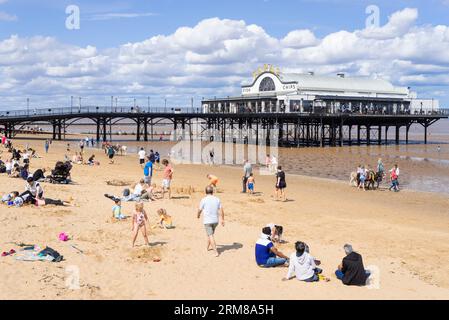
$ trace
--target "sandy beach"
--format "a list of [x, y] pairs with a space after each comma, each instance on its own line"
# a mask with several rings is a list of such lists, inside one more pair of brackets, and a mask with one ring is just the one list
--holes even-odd
[[[142, 236], [137, 239], [137, 247], [131, 248], [131, 221], [118, 222], [111, 219], [112, 201], [104, 197], [105, 193], [120, 195], [124, 187], [110, 186], [105, 181], [116, 179], [135, 184], [142, 174], [137, 155], [117, 156], [114, 166], [109, 164], [103, 151], [87, 148], [86, 155], [95, 154], [101, 165], [97, 167], [76, 164], [72, 170], [73, 185], [43, 184], [46, 196], [55, 199], [75, 198], [76, 207], [34, 207], [12, 208], [0, 205], [0, 250], [20, 249], [10, 242], [20, 242], [52, 247], [65, 257], [61, 263], [16, 261], [13, 256], [0, 257], [0, 299], [302, 299], [449, 299], [449, 277], [447, 265], [449, 258], [449, 200], [446, 195], [405, 190], [399, 193], [388, 192], [384, 187], [377, 191], [364, 192], [349, 186], [347, 182], [289, 174], [287, 169], [287, 202], [273, 201], [274, 177], [256, 175], [256, 190], [262, 195], [252, 196], [241, 193], [241, 168], [199, 165], [174, 165], [173, 198], [144, 204], [152, 224], [156, 222], [156, 209], [165, 208], [173, 218], [176, 228], [172, 230], [150, 229], [149, 236], [151, 247], [144, 246]], [[310, 246], [312, 255], [321, 260], [324, 273], [332, 281], [309, 284], [293, 280], [286, 282], [280, 281], [287, 273], [287, 268], [263, 269], [255, 265], [254, 246], [263, 226], [271, 222], [284, 226], [286, 242], [279, 249], [289, 256], [296, 240], [302, 240]], [[225, 208], [226, 225], [217, 229], [216, 238], [221, 255], [217, 258], [206, 250], [206, 235], [201, 221], [196, 218], [198, 204], [204, 194], [203, 190], [207, 182], [206, 173], [213, 173], [220, 178], [218, 194]], [[365, 266], [375, 266], [379, 271], [380, 279], [379, 288], [345, 287], [333, 274], [344, 255], [342, 247], [346, 243], [351, 243], [364, 259]], [[43, 141], [30, 141], [30, 146], [36, 149], [43, 158], [31, 160], [31, 171], [44, 167], [53, 167], [57, 160], [63, 160], [65, 143], [53, 142], [48, 154], [43, 153]], [[24, 189], [25, 181], [0, 174], [0, 194]], [[70, 289], [65, 283], [74, 265], [80, 272], [80, 289]], [[68, 243], [57, 240], [60, 232], [65, 232], [73, 238]], [[131, 215], [134, 203], [123, 203], [124, 214]], [[162, 170], [156, 170], [152, 180], [160, 185], [162, 178]], [[161, 258], [161, 262], [152, 262], [155, 255]], [[84, 252], [80, 252], [69, 245], [74, 245]], [[22, 140], [14, 143], [22, 145], [26, 142]], [[2, 160], [7, 155], [3, 148]]]

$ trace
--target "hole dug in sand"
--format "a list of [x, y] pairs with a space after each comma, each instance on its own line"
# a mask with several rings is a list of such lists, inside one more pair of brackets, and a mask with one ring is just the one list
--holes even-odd
[[108, 180], [110, 181], [106, 181], [107, 185], [114, 186], [128, 186], [132, 184], [133, 183], [128, 181], [122, 180]]
[[130, 254], [130, 258], [131, 256], [132, 260], [144, 262], [157, 262], [161, 261], [161, 255], [162, 251], [160, 247], [143, 247], [139, 248], [135, 248]]

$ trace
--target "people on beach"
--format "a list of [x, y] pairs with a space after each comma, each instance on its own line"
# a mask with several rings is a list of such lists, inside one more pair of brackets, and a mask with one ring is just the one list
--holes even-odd
[[157, 211], [159, 218], [158, 222], [154, 225], [153, 224], [152, 229], [159, 227], [163, 229], [173, 229], [174, 227], [173, 223], [172, 218], [167, 212], [165, 209], [161, 208]]
[[209, 157], [210, 165], [213, 165], [214, 163], [214, 154], [215, 156], [214, 151], [215, 150], [211, 149], [209, 151]]
[[207, 237], [207, 250], [210, 251], [211, 250], [215, 252], [215, 256], [218, 257], [219, 255], [216, 244], [214, 236], [216, 228], [219, 225], [220, 221], [223, 227], [225, 225], [224, 214], [224, 210], [222, 206], [221, 202], [219, 198], [213, 195], [214, 193], [212, 186], [207, 186], [205, 190], [206, 195], [200, 202], [197, 216], [198, 220], [203, 214], [203, 223], [206, 231]]
[[270, 227], [264, 227], [260, 236], [256, 243], [255, 248], [255, 256], [257, 265], [261, 267], [267, 268], [281, 266], [288, 266], [288, 257], [285, 255], [275, 247], [271, 239], [271, 233], [272, 231]]
[[133, 238], [132, 243], [132, 247], [134, 247], [139, 232], [140, 230], [144, 238], [145, 242], [146, 245], [150, 245], [149, 242], [147, 234], [147, 223], [149, 223], [149, 220], [146, 212], [144, 209], [144, 204], [138, 201], [135, 205], [135, 209], [133, 215], [132, 222]]
[[20, 168], [20, 176], [23, 180], [27, 180], [27, 179], [29, 175], [29, 166], [30, 165], [26, 164], [24, 166]]
[[20, 196], [26, 204], [27, 203], [36, 204], [36, 200], [39, 199], [43, 199], [43, 196], [44, 192], [39, 182], [35, 181], [34, 181], [32, 176], [27, 177], [27, 182], [25, 188], [25, 192], [23, 192]]
[[243, 168], [243, 172], [242, 183], [243, 181], [242, 187], [243, 185], [242, 193], [247, 193], [247, 182], [252, 173], [253, 172], [251, 163], [247, 160], [245, 160]]
[[247, 189], [249, 192], [249, 193], [253, 195], [255, 192], [255, 180], [254, 175], [255, 174], [251, 173], [247, 180]]
[[379, 189], [379, 186], [382, 181], [385, 174], [385, 169], [381, 158], [379, 158], [377, 164], [377, 186]]
[[109, 164], [114, 164], [114, 160], [113, 160], [115, 153], [115, 151], [112, 145], [110, 145], [107, 149], [107, 153], [109, 160]]
[[174, 171], [169, 162], [166, 158], [161, 163], [165, 166], [163, 174], [163, 179], [162, 183], [163, 191], [162, 198], [165, 198], [165, 193], [168, 193], [168, 198], [171, 199], [171, 184], [173, 176]]
[[276, 243], [281, 243], [283, 242], [282, 238], [283, 232], [283, 226], [277, 225], [274, 223], [270, 223], [265, 226], [268, 227], [269, 227], [271, 231], [270, 237], [273, 242]]
[[336, 277], [343, 282], [343, 284], [350, 286], [364, 286], [367, 280], [370, 275], [369, 271], [365, 270], [362, 257], [359, 253], [355, 252], [350, 244], [344, 244], [344, 250], [346, 255], [343, 259], [341, 263], [335, 273]]
[[139, 160], [139, 165], [140, 163], [141, 167], [143, 167], [145, 163], [146, 153], [146, 152], [142, 146], [138, 152]]
[[295, 248], [296, 252], [291, 254], [289, 260], [289, 268], [286, 277], [282, 280], [290, 280], [294, 278], [301, 281], [308, 282], [315, 282], [319, 281], [319, 275], [323, 271], [315, 265], [315, 260], [306, 249], [307, 245], [303, 242], [299, 241], [295, 243]]
[[45, 149], [45, 153], [48, 153], [50, 145], [50, 143], [48, 139], [46, 139], [45, 142], [44, 147]]
[[285, 190], [287, 186], [286, 181], [285, 172], [283, 171], [281, 165], [277, 167], [275, 192], [276, 194], [276, 200], [279, 201], [279, 200], [286, 201], [286, 190]]
[[123, 215], [122, 212], [121, 200], [119, 199], [115, 199], [115, 204], [112, 208], [112, 217], [119, 220], [122, 220], [126, 218], [127, 217]]
[[146, 157], [146, 162], [144, 166], [144, 180], [146, 184], [151, 184], [152, 177], [153, 173], [153, 164], [152, 160], [151, 162], [149, 157]]
[[45, 180], [45, 172], [48, 170], [45, 168], [41, 169], [39, 169], [35, 170], [32, 176], [34, 181], [41, 181]]
[[391, 184], [389, 188], [389, 191], [394, 190], [392, 191], [399, 192], [399, 184], [398, 180], [399, 174], [398, 176], [399, 169], [397, 164], [396, 163], [395, 167], [390, 170], [390, 178]]
[[206, 176], [209, 181], [209, 185], [213, 187], [214, 188], [214, 192], [216, 192], [217, 188], [217, 183], [218, 185], [219, 180], [217, 176], [211, 174], [207, 174], [207, 176]]
[[364, 165], [360, 167], [359, 176], [359, 183], [358, 188], [363, 190], [366, 191], [366, 186], [365, 182], [367, 177], [367, 173], [368, 173]]

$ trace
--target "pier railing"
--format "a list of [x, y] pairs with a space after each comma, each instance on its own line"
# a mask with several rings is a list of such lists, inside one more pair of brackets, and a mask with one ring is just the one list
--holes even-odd
[[[177, 108], [153, 107], [149, 108], [121, 106], [106, 107], [102, 106], [86, 106], [82, 107], [63, 107], [20, 110], [0, 110], [0, 118], [8, 118], [41, 116], [56, 115], [69, 115], [101, 113], [108, 113], [153, 114], [171, 114], [194, 113], [203, 113], [202, 108]], [[449, 109], [441, 108], [437, 110], [418, 110], [406, 112], [387, 113], [379, 112], [365, 112], [361, 113], [357, 112], [337, 111], [334, 113], [330, 113], [320, 110], [316, 110], [313, 112], [299, 112], [293, 111], [287, 113], [291, 114], [316, 115], [339, 115], [344, 114], [357, 116], [358, 115], [373, 115], [380, 116], [403, 115], [418, 116], [416, 115], [431, 116], [449, 116]], [[220, 112], [208, 112], [211, 113], [220, 113], [225, 114], [230, 112], [218, 111]], [[252, 113], [243, 111], [238, 113]], [[280, 112], [280, 114], [284, 114], [288, 112]]]

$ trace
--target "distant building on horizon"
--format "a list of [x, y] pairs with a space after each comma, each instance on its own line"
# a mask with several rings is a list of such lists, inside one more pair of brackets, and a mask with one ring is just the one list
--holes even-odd
[[429, 114], [439, 110], [439, 101], [432, 99], [418, 99], [416, 92], [411, 91], [409, 87], [396, 87], [388, 81], [380, 79], [373, 79], [365, 77], [347, 77], [343, 72], [333, 76], [326, 76], [316, 75], [312, 72], [306, 74], [290, 73], [281, 73], [278, 68], [274, 68], [270, 65], [266, 65], [254, 73], [252, 84], [242, 85], [242, 96], [208, 99], [202, 101], [203, 112], [208, 113], [320, 113], [377, 114]]

